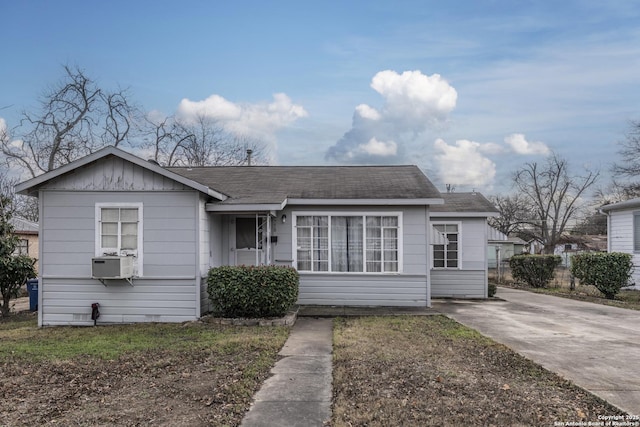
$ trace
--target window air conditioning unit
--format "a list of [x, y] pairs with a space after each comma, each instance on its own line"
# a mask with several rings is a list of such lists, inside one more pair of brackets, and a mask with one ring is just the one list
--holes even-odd
[[97, 279], [130, 279], [133, 275], [133, 257], [107, 256], [97, 257], [92, 258], [92, 278]]

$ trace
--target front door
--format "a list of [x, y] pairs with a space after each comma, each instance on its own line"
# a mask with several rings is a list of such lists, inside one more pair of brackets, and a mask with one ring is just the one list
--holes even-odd
[[265, 264], [264, 247], [265, 234], [262, 227], [263, 221], [263, 217], [237, 217], [235, 222], [236, 226], [236, 243], [235, 247], [236, 261], [236, 265], [256, 265]]

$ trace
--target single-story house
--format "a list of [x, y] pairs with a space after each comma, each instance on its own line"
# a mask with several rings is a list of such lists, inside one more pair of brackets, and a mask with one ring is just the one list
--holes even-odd
[[632, 279], [635, 284], [634, 289], [640, 289], [640, 198], [636, 198], [625, 201], [604, 206], [599, 209], [607, 215], [607, 252], [622, 252], [631, 254], [633, 263], [635, 268]]
[[405, 306], [430, 306], [432, 296], [487, 297], [486, 218], [496, 211], [481, 194], [442, 195], [416, 166], [261, 166], [165, 168], [111, 146], [15, 186], [18, 193], [39, 197], [40, 212], [39, 325], [92, 325], [91, 304], [99, 303], [102, 323], [155, 322], [179, 322], [197, 319], [209, 310], [205, 276], [210, 268], [215, 266], [272, 264], [292, 266], [300, 272], [299, 303], [325, 305]]
[[493, 227], [489, 227], [488, 232], [488, 268], [493, 269], [497, 268], [499, 263], [507, 261], [514, 255], [519, 255], [526, 252], [527, 242], [516, 236], [508, 236]]
[[[38, 236], [39, 232], [39, 227], [38, 223], [30, 221], [21, 217], [15, 216], [10, 219], [10, 222], [14, 229], [13, 234], [17, 236], [19, 239], [18, 245], [15, 251], [15, 255], [26, 255], [35, 259], [38, 260], [39, 244]], [[35, 268], [38, 269], [38, 264], [36, 260]]]
[[557, 245], [554, 248], [554, 254], [562, 257], [562, 266], [569, 268], [571, 267], [571, 257], [584, 252], [602, 252], [607, 250], [607, 236], [601, 235], [579, 235], [565, 234], [560, 237]]

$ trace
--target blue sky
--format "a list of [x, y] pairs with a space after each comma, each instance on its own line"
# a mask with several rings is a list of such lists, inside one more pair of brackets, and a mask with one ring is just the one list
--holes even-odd
[[260, 138], [271, 147], [273, 164], [418, 164], [442, 191], [445, 183], [454, 183], [459, 191], [478, 189], [487, 194], [509, 191], [509, 174], [526, 162], [541, 161], [553, 150], [569, 160], [576, 173], [588, 167], [606, 172], [616, 157], [616, 142], [622, 139], [631, 119], [640, 119], [640, 1], [589, 1], [325, 1], [321, 2], [265, 1], [122, 1], [96, 2], [62, 1], [4, 1], [0, 3], [2, 51], [0, 73], [0, 118], [9, 129], [17, 124], [21, 110], [33, 108], [42, 90], [62, 77], [64, 64], [77, 65], [106, 88], [126, 87], [136, 103], [149, 112], [188, 117], [199, 113], [214, 117], [232, 130]]

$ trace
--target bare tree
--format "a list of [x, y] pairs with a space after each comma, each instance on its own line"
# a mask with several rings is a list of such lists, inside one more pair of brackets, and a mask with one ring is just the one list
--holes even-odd
[[109, 92], [102, 89], [80, 69], [76, 67], [64, 66], [65, 76], [59, 83], [45, 92], [40, 101], [38, 112], [23, 112], [20, 124], [15, 130], [19, 139], [12, 141], [6, 134], [1, 143], [1, 149], [8, 164], [19, 167], [32, 177], [59, 167], [107, 145], [117, 146], [128, 139], [135, 109], [128, 101], [126, 91]]
[[554, 248], [568, 224], [577, 214], [584, 203], [580, 196], [598, 180], [599, 172], [586, 171], [584, 176], [570, 175], [568, 162], [554, 154], [547, 159], [546, 164], [528, 163], [520, 170], [514, 174], [514, 182], [522, 197], [526, 198], [532, 210], [532, 218], [526, 221], [527, 226], [525, 230], [529, 236], [543, 244], [545, 253], [553, 253]]
[[518, 194], [503, 196], [498, 195], [489, 197], [489, 199], [499, 211], [500, 217], [488, 218], [489, 225], [506, 235], [515, 233], [521, 230], [523, 224], [530, 222], [531, 216], [531, 212], [529, 200]]
[[16, 177], [11, 177], [8, 170], [4, 170], [0, 167], [0, 195], [3, 199], [5, 204], [2, 209], [8, 210], [13, 216], [18, 216], [33, 222], [38, 222], [39, 215], [38, 212], [38, 199], [33, 197], [19, 195], [15, 193], [15, 186], [20, 180]]
[[[620, 148], [618, 152], [621, 158], [621, 161], [614, 164], [611, 171], [617, 176], [620, 177], [636, 179], [640, 174], [640, 120], [630, 122], [628, 130], [623, 141], [619, 142]], [[638, 182], [636, 185], [640, 185]]]
[[202, 115], [193, 120], [179, 119], [173, 117], [155, 118], [145, 117], [142, 129], [146, 142], [146, 148], [152, 150], [154, 160], [163, 165], [170, 166], [227, 166], [240, 165], [246, 163], [247, 149], [251, 149], [253, 162], [258, 164], [267, 162], [267, 154], [265, 146], [261, 141], [236, 135], [226, 130], [222, 124], [216, 120]]

